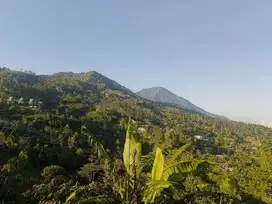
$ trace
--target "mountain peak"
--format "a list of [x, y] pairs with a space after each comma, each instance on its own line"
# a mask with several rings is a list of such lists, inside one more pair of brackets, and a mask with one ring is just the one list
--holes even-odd
[[163, 87], [157, 86], [158, 87], [154, 87], [143, 89], [144, 90], [150, 90], [151, 89], [159, 91], [166, 91], [170, 92], [170, 91]]
[[168, 103], [177, 105], [187, 109], [212, 117], [219, 118], [224, 118], [221, 116], [219, 116], [208, 112], [195, 105], [188, 100], [184, 98], [180, 97], [163, 87], [154, 87], [150, 88], [142, 89], [141, 91], [137, 92], [138, 95], [142, 97], [155, 102]]
[[[138, 92], [140, 94], [137, 94], [141, 96], [141, 94], [145, 95], [146, 92], [148, 94], [150, 98], [152, 98], [152, 96], [155, 96], [166, 95], [164, 94], [168, 95], [177, 96], [169, 90], [163, 87], [157, 86], [159, 87], [155, 87], [147, 88], [143, 89]], [[161, 102], [169, 102], [167, 101], [158, 101]], [[145, 98], [145, 96], [142, 96], [143, 97]], [[152, 99], [148, 99], [151, 100], [152, 100]]]
[[154, 87], [151, 89], [157, 90], [159, 92], [170, 92], [170, 91], [163, 87]]

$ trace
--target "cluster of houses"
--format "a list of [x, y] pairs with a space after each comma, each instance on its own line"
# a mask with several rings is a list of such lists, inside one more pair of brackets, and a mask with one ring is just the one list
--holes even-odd
[[17, 100], [13, 98], [15, 97], [11, 96], [10, 96], [7, 101], [7, 104], [13, 104], [17, 103], [19, 105], [24, 105], [28, 104], [29, 108], [39, 108], [43, 105], [42, 101], [39, 100], [37, 103], [33, 98], [31, 98], [27, 101], [29, 102], [25, 102], [23, 97], [21, 97]]

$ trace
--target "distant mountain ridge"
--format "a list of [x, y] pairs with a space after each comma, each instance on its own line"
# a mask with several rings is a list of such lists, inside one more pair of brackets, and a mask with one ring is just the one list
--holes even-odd
[[[189, 113], [201, 113], [201, 114], [216, 118], [225, 118], [208, 112], [207, 112], [183, 98], [178, 96], [164, 88], [160, 87], [156, 87], [149, 89], [145, 89], [137, 93], [133, 92], [127, 88], [99, 73], [94, 71], [78, 73], [68, 72], [61, 72], [50, 75], [36, 75], [29, 71], [21, 72], [4, 68], [0, 68], [0, 79], [1, 77], [0, 86], [1, 90], [0, 95], [0, 99], [11, 97], [18, 98], [23, 97], [28, 100], [34, 97], [39, 98], [45, 105], [56, 106], [59, 102], [66, 94], [71, 94], [64, 100], [68, 100], [64, 103], [69, 103], [71, 97], [78, 97], [76, 103], [84, 103], [92, 101], [92, 107], [96, 103], [110, 99], [115, 101], [128, 101], [141, 102], [143, 99], [156, 102], [160, 106], [173, 107]], [[85, 97], [79, 97], [81, 93]]]
[[175, 104], [187, 109], [212, 117], [217, 118], [225, 118], [224, 116], [220, 116], [212, 113], [210, 113], [195, 105], [188, 100], [184, 98], [180, 97], [168, 90], [162, 87], [151, 87], [153, 88], [148, 88], [140, 90], [137, 94], [142, 97], [149, 100], [156, 102], [160, 102], [164, 103]]

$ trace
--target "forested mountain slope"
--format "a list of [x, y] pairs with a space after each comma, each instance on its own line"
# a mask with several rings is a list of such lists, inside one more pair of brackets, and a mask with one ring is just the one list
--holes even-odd
[[[200, 114], [195, 114], [177, 107], [158, 104], [141, 98], [126, 88], [96, 72], [80, 73], [61, 73], [50, 75], [36, 75], [30, 72], [20, 72], [7, 69], [0, 69], [0, 202], [5, 203], [64, 203], [69, 196], [67, 203], [88, 203], [143, 203], [272, 203], [272, 165], [271, 161], [272, 155], [272, 130], [266, 127], [210, 117]], [[146, 165], [141, 168], [141, 172], [134, 173], [123, 160], [126, 154], [126, 146], [128, 139], [133, 147], [141, 147], [135, 157], [141, 152], [143, 156], [140, 163]], [[156, 154], [156, 160], [163, 161], [164, 165], [159, 168], [154, 160]], [[159, 169], [164, 169], [161, 174]]]

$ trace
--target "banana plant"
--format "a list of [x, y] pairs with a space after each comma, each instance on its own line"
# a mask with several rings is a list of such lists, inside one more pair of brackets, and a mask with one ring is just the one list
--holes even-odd
[[125, 184], [125, 186], [121, 189], [124, 189], [123, 195], [125, 195], [125, 202], [123, 203], [131, 204], [138, 203], [140, 198], [139, 193], [139, 183], [141, 172], [141, 165], [142, 147], [141, 142], [140, 142], [138, 137], [137, 136], [136, 122], [130, 119], [128, 122], [126, 135], [126, 139], [124, 147], [123, 156], [123, 160], [127, 173]]
[[126, 138], [123, 154], [123, 158], [126, 169], [129, 175], [134, 176], [136, 176], [136, 178], [139, 178], [140, 173], [141, 169], [140, 165], [142, 153], [142, 147], [141, 143], [136, 137], [136, 132], [135, 121], [129, 119], [127, 127]]
[[[145, 163], [141, 163], [141, 159], [142, 153], [141, 148], [141, 144], [137, 138], [135, 122], [130, 119], [127, 126], [126, 140], [123, 154], [123, 158], [125, 166], [127, 170], [128, 176], [126, 190], [126, 203], [139, 203], [140, 198], [145, 204], [155, 203], [157, 197], [161, 196], [164, 189], [170, 189], [172, 192], [175, 199], [180, 199], [184, 196], [184, 192], [177, 188], [176, 188], [179, 184], [179, 182], [185, 180], [188, 174], [193, 172], [197, 170], [200, 165], [206, 161], [198, 160], [186, 161], [179, 159], [182, 154], [191, 144], [187, 144], [178, 149], [171, 152], [170, 157], [166, 159], [164, 158], [162, 149], [158, 147], [156, 153], [151, 173], [149, 179], [143, 187], [138, 185], [140, 178], [142, 169]], [[141, 191], [142, 195], [136, 194]]]
[[179, 156], [191, 145], [187, 144], [182, 147], [175, 152], [169, 159], [165, 160], [162, 150], [158, 147], [156, 151], [156, 154], [152, 169], [152, 171], [150, 175], [149, 180], [146, 184], [143, 189], [143, 203], [148, 204], [155, 203], [156, 199], [157, 198], [162, 195], [162, 193], [165, 189], [169, 189], [176, 200], [180, 200], [184, 197], [185, 193], [181, 188], [177, 188], [178, 186], [180, 187], [179, 182], [185, 180], [189, 173], [191, 173], [195, 171], [199, 168], [201, 164], [207, 163], [206, 161], [200, 160], [196, 160], [188, 161], [178, 160]]
[[[156, 155], [150, 154], [142, 156], [142, 146], [136, 131], [137, 130], [135, 121], [129, 119], [127, 126], [126, 139], [123, 154], [123, 161], [126, 171], [126, 176], [123, 177], [113, 172], [113, 184], [117, 190], [120, 198], [117, 203], [130, 204], [134, 204], [141, 203], [150, 204], [155, 203], [159, 197], [163, 194], [166, 189], [170, 190], [175, 199], [182, 199], [184, 196], [184, 192], [179, 187], [181, 181], [185, 180], [188, 174], [197, 170], [200, 165], [206, 161], [198, 160], [188, 161], [180, 160], [182, 153], [192, 144], [186, 144], [177, 150], [171, 151], [167, 158], [164, 157], [162, 149], [158, 147], [156, 150]], [[142, 172], [144, 166], [150, 166], [151, 160], [153, 160], [152, 170], [149, 174], [148, 180], [141, 187], [140, 182], [144, 177], [144, 172]], [[117, 200], [109, 197], [102, 201], [105, 203], [116, 203]], [[68, 203], [76, 197], [76, 193], [73, 193], [67, 198], [66, 203]], [[98, 203], [101, 197], [95, 197], [93, 198], [86, 199]], [[116, 171], [113, 167], [112, 172]], [[80, 201], [79, 203], [84, 203]]]

